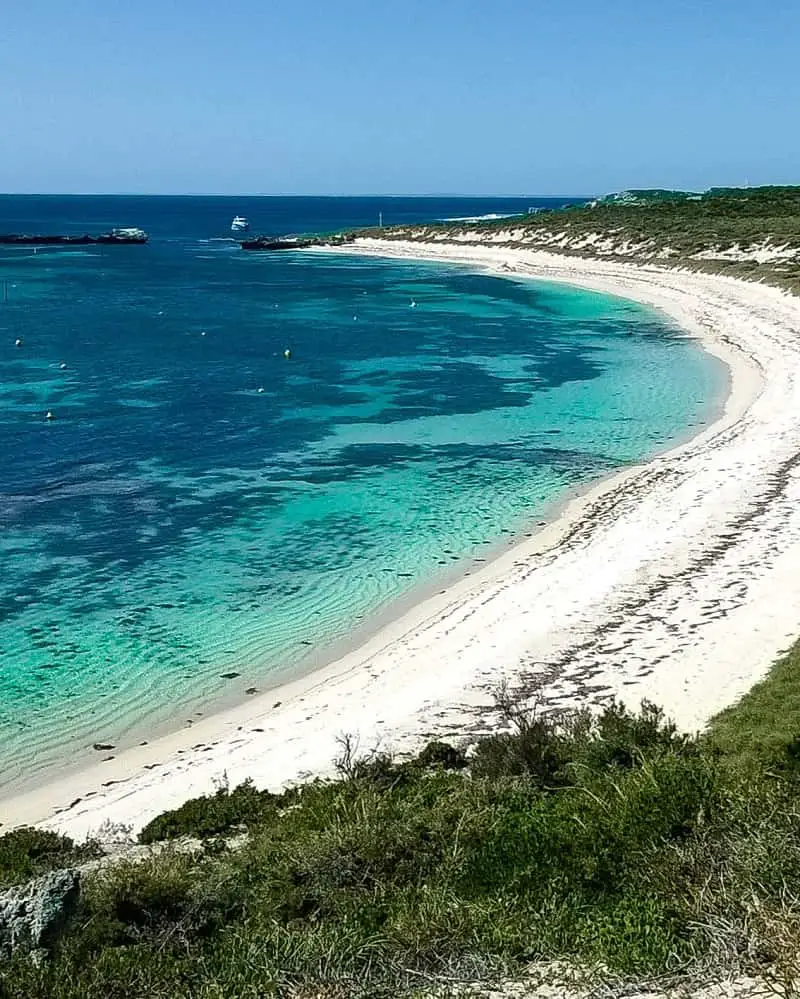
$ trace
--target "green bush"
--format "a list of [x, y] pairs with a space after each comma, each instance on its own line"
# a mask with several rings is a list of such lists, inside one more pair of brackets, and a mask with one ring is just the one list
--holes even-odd
[[413, 762], [415, 766], [424, 770], [434, 769], [451, 770], [461, 770], [467, 767], [468, 763], [465, 753], [447, 743], [439, 741], [432, 741], [419, 753]]
[[244, 829], [266, 820], [267, 816], [275, 812], [276, 805], [282, 798], [267, 791], [258, 791], [249, 779], [232, 790], [221, 788], [214, 794], [191, 799], [177, 809], [168, 811], [155, 818], [143, 828], [139, 835], [139, 842], [146, 844], [184, 836], [188, 837], [205, 838]]
[[507, 701], [503, 709], [511, 731], [479, 741], [471, 758], [444, 744], [433, 744], [405, 764], [382, 755], [343, 758], [343, 780], [312, 782], [279, 798], [247, 785], [195, 800], [151, 823], [147, 836], [213, 834], [246, 826], [250, 835], [236, 850], [206, 851], [200, 858], [168, 849], [141, 864], [123, 864], [87, 877], [79, 914], [52, 960], [38, 969], [18, 961], [0, 967], [0, 996], [64, 999], [195, 996], [401, 996], [430, 978], [508, 974], [533, 960], [560, 958], [604, 963], [614, 972], [635, 976], [734, 959], [746, 970], [790, 959], [800, 938], [800, 906], [786, 886], [800, 883], [800, 814], [796, 805], [796, 775], [772, 766], [738, 768], [711, 737], [689, 738], [676, 731], [651, 704], [634, 713], [613, 702], [596, 718], [583, 711], [552, 716], [519, 710]]
[[478, 742], [470, 762], [471, 771], [476, 777], [527, 776], [541, 787], [557, 788], [573, 783], [575, 779], [571, 770], [577, 766], [597, 770], [608, 767], [629, 768], [638, 764], [646, 754], [666, 750], [682, 753], [696, 752], [694, 741], [677, 731], [676, 727], [665, 719], [662, 711], [646, 701], [637, 713], [632, 712], [613, 699], [597, 717], [586, 711], [574, 711], [545, 715], [533, 710], [519, 710], [500, 697], [501, 713], [512, 730], [484, 738]]
[[22, 827], [0, 836], [0, 884], [21, 882], [54, 869], [69, 867], [100, 855], [101, 851], [95, 843], [91, 842], [78, 846], [68, 837], [49, 831], [26, 827]]

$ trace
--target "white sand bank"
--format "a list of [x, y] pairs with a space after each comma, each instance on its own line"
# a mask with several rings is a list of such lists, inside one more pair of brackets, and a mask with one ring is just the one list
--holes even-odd
[[777, 290], [724, 278], [560, 257], [529, 250], [364, 243], [358, 252], [423, 256], [464, 261], [618, 294], [663, 309], [731, 366], [731, 392], [722, 419], [685, 445], [611, 479], [572, 502], [555, 524], [401, 616], [356, 651], [305, 678], [45, 787], [0, 804], [3, 826], [39, 821], [80, 837], [108, 820], [140, 826], [157, 813], [207, 790], [225, 771], [232, 785], [250, 776], [261, 786], [277, 786], [307, 773], [329, 773], [338, 733], [358, 732], [363, 747], [411, 748], [427, 736], [475, 727], [501, 678], [538, 688], [549, 703], [563, 705], [616, 694], [631, 704], [650, 697], [691, 730], [743, 693], [800, 631], [800, 319], [800, 301]]

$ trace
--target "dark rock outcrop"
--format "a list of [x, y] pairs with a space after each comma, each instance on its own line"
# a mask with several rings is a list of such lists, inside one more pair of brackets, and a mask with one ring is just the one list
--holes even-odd
[[318, 246], [337, 246], [352, 242], [352, 237], [346, 234], [336, 234], [326, 237], [311, 236], [307, 237], [297, 236], [275, 237], [260, 236], [241, 241], [241, 248], [247, 250], [298, 250]]

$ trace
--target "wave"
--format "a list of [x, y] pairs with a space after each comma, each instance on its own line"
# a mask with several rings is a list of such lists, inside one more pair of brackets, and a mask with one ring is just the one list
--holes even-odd
[[492, 213], [481, 215], [461, 217], [452, 217], [440, 218], [435, 221], [441, 222], [473, 222], [495, 220], [506, 218], [511, 218], [523, 214], [522, 212], [510, 212], [506, 213]]

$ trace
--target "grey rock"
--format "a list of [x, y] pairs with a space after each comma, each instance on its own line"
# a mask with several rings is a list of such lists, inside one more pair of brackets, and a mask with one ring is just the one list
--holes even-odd
[[51, 872], [23, 885], [12, 887], [0, 892], [0, 958], [7, 958], [19, 951], [28, 953], [51, 949], [76, 909], [80, 894], [80, 873], [73, 868]]

